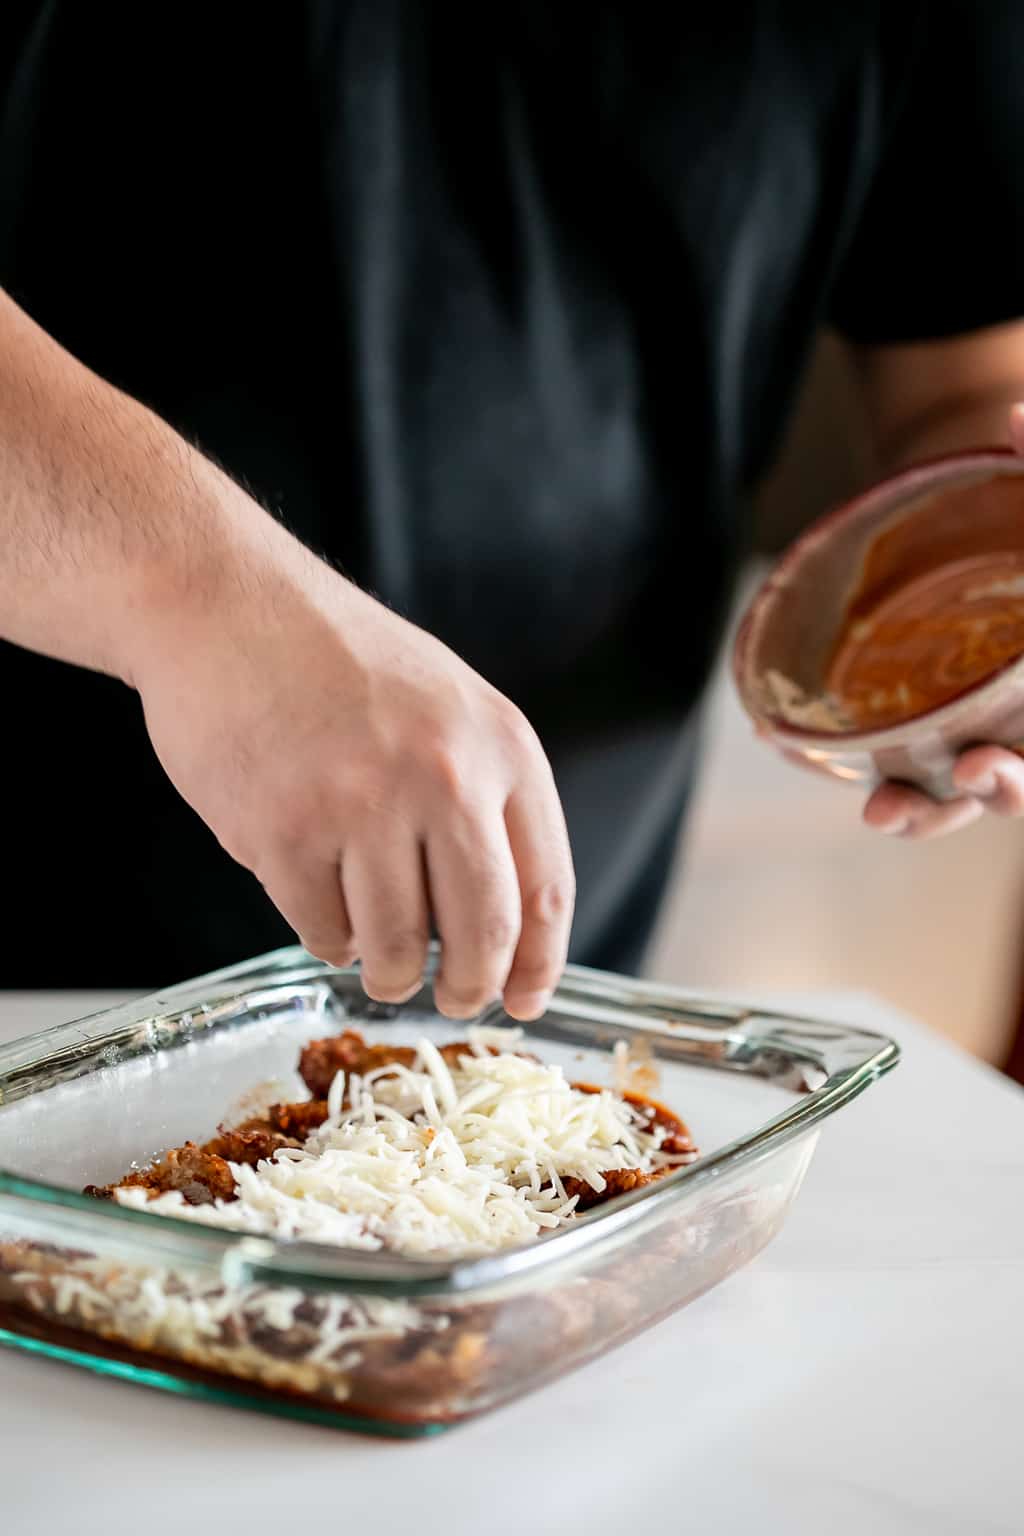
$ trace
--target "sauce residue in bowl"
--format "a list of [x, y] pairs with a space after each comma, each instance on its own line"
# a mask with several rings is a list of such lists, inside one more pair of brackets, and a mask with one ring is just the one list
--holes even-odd
[[880, 594], [874, 607], [854, 601], [828, 669], [827, 688], [855, 729], [878, 729], [900, 723], [942, 705], [1024, 654], [1024, 550], [987, 553], [941, 565]]

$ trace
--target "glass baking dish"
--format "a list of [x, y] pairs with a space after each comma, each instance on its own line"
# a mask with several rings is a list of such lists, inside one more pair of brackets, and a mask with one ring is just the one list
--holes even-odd
[[[303, 1043], [354, 1024], [372, 1041], [444, 1043], [465, 1031], [434, 1012], [429, 985], [399, 1008], [368, 1002], [355, 969], [334, 970], [293, 947], [0, 1048], [0, 1342], [184, 1394], [392, 1436], [432, 1433], [534, 1388], [653, 1324], [744, 1265], [777, 1233], [804, 1177], [822, 1120], [897, 1063], [898, 1047], [876, 1033], [739, 1006], [690, 999], [677, 991], [569, 966], [545, 1017], [525, 1030], [539, 1056], [562, 1064], [571, 1079], [611, 1085], [613, 1044], [622, 1039], [654, 1054], [658, 1097], [688, 1122], [702, 1153], [696, 1162], [595, 1210], [538, 1242], [482, 1258], [437, 1261], [246, 1236], [96, 1201], [80, 1192], [84, 1184], [109, 1181], [168, 1147], [210, 1136], [259, 1084], [275, 1083], [278, 1098], [306, 1097], [294, 1068]], [[509, 1022], [496, 1006], [485, 1022]]]

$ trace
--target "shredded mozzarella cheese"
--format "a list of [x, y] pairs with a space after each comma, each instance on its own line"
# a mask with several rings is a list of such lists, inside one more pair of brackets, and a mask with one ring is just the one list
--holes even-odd
[[130, 1187], [114, 1190], [119, 1203], [221, 1227], [364, 1249], [390, 1249], [412, 1255], [486, 1252], [526, 1242], [570, 1219], [579, 1197], [567, 1197], [563, 1181], [570, 1176], [603, 1191], [607, 1171], [628, 1167], [649, 1171], [681, 1159], [658, 1152], [663, 1130], [643, 1128], [641, 1115], [612, 1091], [587, 1092], [571, 1087], [560, 1066], [542, 1064], [512, 1053], [519, 1031], [478, 1028], [469, 1032], [470, 1048], [452, 1068], [429, 1039], [420, 1039], [412, 1068], [388, 1064], [361, 1077], [338, 1073], [328, 1092], [328, 1119], [298, 1148], [283, 1148], [254, 1168], [231, 1163], [238, 1199], [191, 1206], [177, 1190], [148, 1199], [146, 1189]]

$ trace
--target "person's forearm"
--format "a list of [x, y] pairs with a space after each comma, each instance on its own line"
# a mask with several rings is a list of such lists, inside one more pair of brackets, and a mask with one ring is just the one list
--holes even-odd
[[247, 546], [258, 565], [259, 545], [288, 537], [236, 486], [153, 413], [98, 378], [67, 353], [6, 296], [0, 292], [0, 638], [132, 681], [133, 653], [163, 616], [218, 602], [218, 583], [243, 579]]
[[1009, 424], [1011, 407], [1024, 397], [1024, 377], [1018, 386], [1001, 384], [988, 391], [948, 397], [936, 404], [934, 409], [904, 423], [901, 431], [886, 444], [879, 444], [882, 473], [889, 474], [936, 457], [980, 447], [1010, 447]]
[[571, 854], [555, 782], [539, 741], [519, 711], [436, 639], [379, 604], [318, 559], [156, 416], [90, 374], [0, 295], [0, 637], [120, 677], [138, 690], [151, 741], [170, 779], [231, 856], [253, 873], [311, 951], [335, 966], [361, 959], [365, 990], [380, 1002], [403, 1002], [421, 987], [432, 926], [440, 935], [443, 955], [433, 983], [439, 1008], [454, 1018], [476, 1017], [499, 993], [510, 1016], [529, 1020], [543, 1014], [567, 953], [574, 894]]
[[1010, 407], [1024, 397], [1024, 322], [1017, 322], [958, 337], [934, 341], [852, 349], [852, 357], [862, 388], [877, 469], [882, 476], [930, 458], [980, 446], [1010, 446]]

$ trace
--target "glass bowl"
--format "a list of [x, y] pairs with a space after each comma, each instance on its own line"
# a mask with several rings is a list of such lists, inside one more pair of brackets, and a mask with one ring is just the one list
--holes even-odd
[[1008, 450], [990, 449], [955, 455], [917, 466], [880, 484], [819, 520], [784, 553], [754, 597], [739, 627], [733, 653], [733, 673], [742, 703], [762, 736], [792, 762], [866, 786], [887, 778], [915, 784], [940, 799], [956, 798], [951, 771], [959, 753], [974, 744], [993, 743], [1024, 752], [1024, 656], [1019, 656], [966, 687], [938, 706], [874, 730], [850, 729], [829, 716], [828, 674], [854, 598], [883, 601], [910, 583], [940, 581], [956, 568], [986, 570], [1000, 563], [1020, 570], [1024, 597], [1024, 458]]

